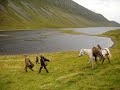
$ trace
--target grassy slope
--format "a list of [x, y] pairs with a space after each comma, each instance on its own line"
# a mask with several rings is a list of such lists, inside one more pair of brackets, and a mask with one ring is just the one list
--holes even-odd
[[[2, 3], [2, 5], [0, 2], [0, 7], [1, 6], [5, 8], [2, 9], [4, 10], [0, 10], [0, 29], [37, 29], [41, 28], [62, 27], [82, 27], [99, 26], [112, 26], [108, 20], [106, 19], [101, 15], [99, 15], [80, 6], [72, 1], [73, 0], [40, 0], [20, 0], [22, 1], [16, 0], [10, 0], [6, 3], [9, 3], [9, 7], [4, 1], [6, 0], [0, 0]], [[19, 8], [17, 11], [14, 7]], [[7, 6], [5, 7], [4, 6]]]
[[[104, 36], [108, 36], [113, 38], [112, 39], [117, 43], [112, 47], [111, 51], [113, 56], [113, 58], [110, 65], [108, 63], [107, 59], [103, 65], [95, 65], [95, 68], [91, 70], [90, 67], [91, 66], [87, 64], [88, 59], [86, 56], [79, 58], [81, 57], [78, 57], [79, 52], [67, 52], [47, 53], [42, 53], [44, 56], [52, 60], [52, 61], [48, 63], [48, 70], [51, 72], [47, 74], [44, 69], [41, 73], [42, 74], [37, 74], [37, 73], [39, 69], [39, 65], [35, 65], [34, 69], [35, 71], [33, 72], [29, 70], [28, 70], [27, 74], [24, 70], [24, 62], [23, 55], [4, 56], [0, 56], [0, 89], [3, 90], [49, 90], [89, 90], [87, 89], [96, 90], [120, 90], [120, 54], [119, 56], [120, 50], [120, 29], [119, 31], [115, 30], [117, 31], [111, 31], [104, 34]], [[35, 64], [35, 55], [29, 55], [29, 57]]]
[[32, 20], [17, 20], [18, 17], [13, 15], [11, 16], [13, 17], [9, 16], [9, 14], [5, 14], [2, 12], [0, 12], [1, 14], [0, 16], [3, 21], [4, 22], [0, 23], [0, 29], [32, 29], [43, 28], [60, 27], [82, 27], [91, 26], [95, 26], [99, 25], [97, 26], [101, 25], [99, 24], [96, 23], [96, 24], [93, 22], [91, 22], [79, 16], [74, 16], [71, 14], [64, 13], [64, 12], [58, 9], [51, 8], [53, 9], [51, 10], [55, 10], [53, 11], [58, 13], [54, 13], [56, 14], [51, 17], [47, 18], [46, 19], [47, 15], [46, 14], [40, 15], [38, 16], [39, 15], [34, 16], [36, 15], [33, 15], [34, 11], [33, 13], [32, 11], [28, 9], [30, 13], [31, 11], [32, 15], [31, 13]]

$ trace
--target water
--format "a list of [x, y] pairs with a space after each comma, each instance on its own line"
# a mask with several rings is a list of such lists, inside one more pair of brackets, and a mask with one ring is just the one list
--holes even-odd
[[65, 28], [61, 30], [73, 30], [79, 32], [81, 32], [89, 34], [101, 34], [111, 30], [120, 29], [120, 27], [91, 27], [87, 28], [69, 28], [65, 29]]
[[[96, 45], [99, 44], [104, 48], [105, 47], [111, 47], [113, 44], [112, 40], [110, 38], [104, 37], [91, 36], [82, 34], [83, 35], [78, 35], [64, 34], [59, 31], [59, 30], [54, 29], [48, 30], [50, 29], [45, 29], [43, 30], [38, 30], [18, 31], [1, 31], [0, 34], [0, 54], [15, 54], [32, 53], [49, 52], [69, 51], [74, 50], [80, 50], [82, 48], [91, 48]], [[98, 32], [101, 33], [110, 30], [112, 30], [108, 27], [109, 28], [99, 27], [95, 29], [94, 27], [94, 31], [92, 28], [72, 28], [72, 30], [76, 30], [82, 32], [79, 30], [87, 31], [87, 33], [89, 32], [91, 34], [98, 34]]]

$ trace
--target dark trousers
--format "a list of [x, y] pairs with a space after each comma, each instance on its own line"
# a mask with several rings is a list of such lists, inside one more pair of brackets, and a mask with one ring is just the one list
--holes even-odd
[[44, 67], [44, 68], [48, 74], [48, 71], [45, 65], [43, 66], [41, 66], [38, 73], [40, 73], [43, 67]]

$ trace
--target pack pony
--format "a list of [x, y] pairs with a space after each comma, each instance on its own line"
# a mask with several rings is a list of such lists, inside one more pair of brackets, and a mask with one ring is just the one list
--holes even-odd
[[[92, 49], [81, 49], [79, 54], [79, 58], [80, 57], [84, 55], [87, 55], [89, 58], [89, 62], [87, 62], [91, 64], [91, 68], [94, 68], [94, 63], [95, 57], [93, 55]], [[102, 62], [103, 63], [105, 58], [107, 58], [110, 64], [110, 60], [112, 57], [110, 51], [108, 48], [105, 48], [101, 50], [102, 54], [104, 58]]]

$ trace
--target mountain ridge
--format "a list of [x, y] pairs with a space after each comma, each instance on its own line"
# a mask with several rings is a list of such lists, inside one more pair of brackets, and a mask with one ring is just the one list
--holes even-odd
[[96, 13], [87, 9], [82, 6], [71, 0], [34, 0], [24, 0], [18, 1], [20, 0], [0, 0], [0, 29], [5, 29], [9, 28], [14, 29], [21, 29], [44, 28], [58, 28], [63, 27], [61, 28], [70, 27], [81, 27], [106, 26], [120, 26], [117, 22], [113, 21], [112, 22], [106, 19], [103, 15], [99, 14]]

